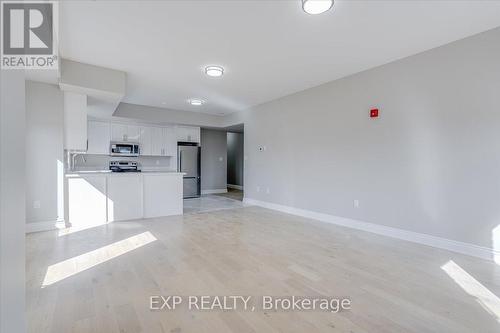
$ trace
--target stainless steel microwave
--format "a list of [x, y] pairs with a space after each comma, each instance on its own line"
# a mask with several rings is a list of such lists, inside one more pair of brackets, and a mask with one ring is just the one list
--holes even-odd
[[120, 156], [135, 157], [139, 156], [140, 151], [139, 144], [140, 143], [132, 142], [111, 142], [110, 145], [110, 155], [113, 156]]

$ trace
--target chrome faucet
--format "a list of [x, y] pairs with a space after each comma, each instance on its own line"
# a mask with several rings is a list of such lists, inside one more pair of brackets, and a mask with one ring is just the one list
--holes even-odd
[[81, 156], [84, 163], [86, 163], [86, 159], [84, 155], [85, 154], [75, 153], [70, 153], [71, 155], [71, 161], [70, 170], [73, 171], [74, 171], [76, 159], [79, 156]]

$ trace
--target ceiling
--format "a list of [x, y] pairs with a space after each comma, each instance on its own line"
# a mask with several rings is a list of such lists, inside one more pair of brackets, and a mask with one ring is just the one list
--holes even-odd
[[[500, 1], [336, 1], [333, 10], [319, 15], [309, 15], [301, 10], [301, 0], [275, 1], [65, 1], [60, 4], [60, 55], [64, 58], [127, 72], [127, 92], [123, 102], [181, 110], [221, 114], [231, 113], [358, 72], [500, 26]], [[221, 65], [226, 69], [223, 78], [209, 78], [203, 72], [204, 67], [212, 64]], [[207, 102], [200, 108], [188, 104], [189, 98], [200, 98]]]

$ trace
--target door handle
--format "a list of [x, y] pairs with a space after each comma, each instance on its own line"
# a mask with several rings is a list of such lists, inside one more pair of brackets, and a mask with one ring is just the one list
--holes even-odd
[[182, 151], [179, 151], [179, 172], [182, 172]]

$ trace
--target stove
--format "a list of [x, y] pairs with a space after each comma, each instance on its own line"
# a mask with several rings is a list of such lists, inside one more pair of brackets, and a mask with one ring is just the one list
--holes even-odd
[[138, 172], [142, 171], [138, 168], [138, 163], [135, 161], [110, 161], [109, 164], [109, 169], [113, 172]]

